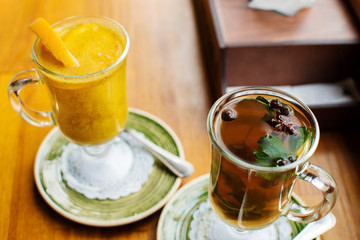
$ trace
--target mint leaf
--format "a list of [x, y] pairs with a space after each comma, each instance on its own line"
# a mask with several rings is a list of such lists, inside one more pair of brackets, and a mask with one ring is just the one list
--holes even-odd
[[262, 118], [262, 120], [266, 122], [269, 121], [274, 118], [274, 115], [270, 113], [268, 113], [264, 114], [264, 116]]
[[309, 131], [307, 127], [300, 127], [298, 130], [298, 134], [291, 135], [289, 141], [289, 148], [292, 152], [296, 152], [305, 142], [309, 136]]
[[270, 114], [265, 115], [266, 119], [271, 118], [275, 117], [274, 116], [273, 114], [274, 110], [270, 105], [269, 101], [265, 98], [261, 96], [257, 96], [256, 99], [259, 102], [264, 106], [269, 113]]
[[254, 153], [256, 160], [256, 162], [261, 166], [265, 166], [269, 167], [273, 166], [273, 161], [267, 154], [262, 151], [258, 150], [256, 150], [255, 148]]
[[269, 103], [267, 99], [261, 96], [257, 96], [256, 99], [257, 100], [262, 103], [264, 103], [268, 105], [269, 105]]
[[261, 166], [275, 167], [278, 159], [286, 159], [289, 157], [293, 157], [297, 156], [293, 152], [288, 150], [284, 144], [281, 138], [271, 135], [267, 135], [265, 136], [260, 138], [258, 142], [258, 149], [253, 151], [257, 164]]

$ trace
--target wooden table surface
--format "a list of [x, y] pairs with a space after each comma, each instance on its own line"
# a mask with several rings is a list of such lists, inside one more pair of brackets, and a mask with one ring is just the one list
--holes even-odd
[[[210, 156], [210, 142], [207, 135], [205, 122], [211, 103], [202, 61], [193, 8], [190, 0], [171, 1], [167, 0], [70, 0], [0, 0], [1, 11], [0, 18], [0, 108], [2, 112], [0, 119], [0, 164], [0, 239], [68, 239], [156, 239], [156, 229], [160, 211], [138, 222], [123, 226], [108, 228], [98, 228], [80, 225], [69, 220], [58, 214], [47, 205], [38, 192], [34, 183], [33, 166], [37, 150], [42, 141], [51, 128], [38, 128], [27, 123], [18, 116], [10, 105], [6, 92], [9, 81], [19, 71], [35, 67], [29, 54], [35, 37], [27, 27], [35, 18], [42, 16], [51, 23], [70, 16], [79, 15], [99, 15], [112, 18], [119, 22], [128, 30], [131, 40], [131, 50], [128, 58], [127, 77], [127, 88], [129, 105], [149, 112], [164, 120], [176, 133], [182, 142], [187, 160], [195, 165], [194, 175], [183, 180], [184, 184], [199, 176], [209, 172]], [[325, 169], [334, 176], [339, 186], [339, 199], [333, 211], [337, 219], [337, 224], [333, 229], [322, 235], [322, 240], [360, 239], [360, 195], [359, 158], [356, 153], [360, 146], [358, 138], [360, 131], [338, 131], [322, 132], [319, 146], [311, 161]], [[24, 98], [32, 107], [46, 109], [48, 100], [42, 89], [36, 87], [24, 92]], [[296, 188], [297, 193], [306, 200], [320, 199], [317, 192], [307, 184], [299, 184]]]

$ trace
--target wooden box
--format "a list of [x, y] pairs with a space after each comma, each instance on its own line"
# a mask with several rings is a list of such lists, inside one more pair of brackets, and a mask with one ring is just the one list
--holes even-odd
[[247, 6], [248, 0], [193, 0], [194, 7], [198, 24], [198, 30], [202, 47], [207, 76], [213, 100], [225, 93], [228, 87], [239, 86], [266, 85], [264, 86], [292, 85], [315, 83], [330, 83], [340, 81], [350, 77], [357, 77], [360, 66], [360, 36], [358, 22], [349, 5], [341, 0], [316, 0], [315, 5], [310, 8], [300, 10], [295, 16], [291, 17], [284, 16], [272, 11], [255, 10]]
[[312, 82], [330, 82], [340, 80], [353, 75], [356, 68], [360, 68], [359, 62], [360, 58], [360, 36], [356, 20], [342, 0], [317, 0], [313, 7], [301, 10], [293, 17], [287, 17], [274, 12], [251, 9], [247, 6], [247, 0], [193, 0], [196, 13], [201, 42], [212, 93], [217, 97], [224, 93], [227, 86], [261, 85], [282, 85], [307, 83]]

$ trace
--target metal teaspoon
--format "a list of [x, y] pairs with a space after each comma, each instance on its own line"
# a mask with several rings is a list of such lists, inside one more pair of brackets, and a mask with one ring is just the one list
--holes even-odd
[[136, 131], [132, 129], [124, 129], [124, 131], [131, 135], [134, 138], [144, 145], [145, 148], [156, 157], [170, 170], [176, 175], [182, 178], [185, 177], [189, 176], [193, 173], [194, 169], [193, 165], [189, 162], [173, 154], [158, 146], [149, 140], [147, 139]]

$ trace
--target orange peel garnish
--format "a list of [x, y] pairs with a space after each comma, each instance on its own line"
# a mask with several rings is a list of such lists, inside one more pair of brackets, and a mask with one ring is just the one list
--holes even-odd
[[78, 67], [79, 63], [75, 57], [70, 53], [62, 39], [58, 36], [54, 30], [47, 21], [42, 18], [39, 18], [29, 25], [30, 29], [38, 36], [42, 43], [54, 56], [58, 60], [63, 63], [65, 67]]

